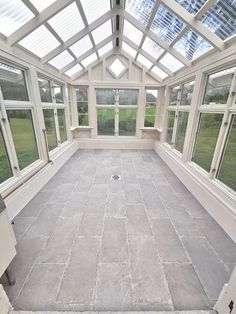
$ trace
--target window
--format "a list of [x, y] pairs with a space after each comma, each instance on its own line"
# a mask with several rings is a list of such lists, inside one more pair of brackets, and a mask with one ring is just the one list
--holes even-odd
[[175, 143], [174, 147], [180, 152], [182, 153], [183, 151], [184, 142], [185, 138], [185, 135], [187, 127], [188, 118], [189, 112], [184, 112], [180, 111], [179, 113], [177, 127], [176, 134]]
[[52, 102], [52, 97], [51, 92], [50, 81], [46, 79], [38, 77], [38, 81], [39, 89], [40, 92], [41, 102], [50, 103]]
[[190, 106], [191, 104], [193, 89], [194, 85], [194, 81], [184, 84], [182, 89], [180, 105], [183, 106]]
[[201, 113], [200, 116], [197, 134], [196, 139], [193, 156], [192, 160], [201, 167], [207, 171], [210, 171], [211, 167], [211, 164], [215, 148], [223, 118], [223, 114], [213, 113]]
[[0, 184], [12, 176], [12, 172], [6, 148], [1, 126], [0, 127]]
[[178, 97], [180, 96], [180, 86], [177, 86], [171, 89], [170, 101], [169, 105], [172, 106], [176, 106], [177, 104]]
[[80, 87], [76, 89], [77, 108], [78, 112], [78, 122], [80, 126], [87, 126], [89, 125], [88, 112], [88, 88], [86, 87]]
[[166, 142], [170, 145], [172, 145], [172, 140], [173, 132], [175, 117], [175, 111], [170, 111], [168, 112], [168, 116], [167, 133]]
[[65, 118], [65, 110], [63, 109], [57, 109], [58, 121], [59, 126], [60, 140], [61, 143], [65, 142], [67, 139], [66, 121]]
[[55, 83], [54, 82], [53, 89], [54, 87], [54, 92], [56, 103], [60, 104], [64, 103], [63, 95], [63, 91], [62, 86]]
[[120, 90], [118, 91], [119, 99], [119, 105], [122, 106], [137, 106], [138, 98], [137, 100], [138, 94], [136, 90]]
[[157, 96], [157, 90], [146, 90], [146, 101], [145, 112], [144, 127], [154, 127], [155, 125], [156, 108]]
[[96, 92], [96, 103], [99, 105], [114, 105], [115, 103], [115, 90], [111, 89], [97, 89]]
[[224, 150], [219, 169], [217, 176], [218, 179], [231, 188], [235, 191], [236, 191], [236, 114], [233, 114], [231, 118], [230, 128], [229, 129], [227, 139], [225, 145]]
[[52, 109], [43, 109], [43, 111], [45, 126], [47, 135], [48, 147], [49, 151], [50, 151], [57, 147], [57, 139], [55, 122], [54, 115], [54, 110]]
[[136, 130], [136, 121], [137, 109], [130, 108], [128, 109], [119, 109], [119, 135], [122, 136], [135, 136]]
[[97, 121], [98, 135], [114, 135], [115, 119], [115, 110], [113, 109], [98, 108], [97, 111]]

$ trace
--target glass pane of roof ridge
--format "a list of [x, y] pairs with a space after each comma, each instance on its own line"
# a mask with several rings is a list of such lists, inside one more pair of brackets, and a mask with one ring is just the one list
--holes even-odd
[[200, 20], [202, 23], [219, 37], [223, 40], [224, 40], [236, 34], [236, 1], [234, 0], [218, 0], [214, 5], [210, 7], [208, 11], [204, 14]]
[[23, 25], [32, 18], [34, 17], [34, 14], [25, 6], [21, 0], [0, 0], [0, 22], [1, 20], [0, 27], [0, 32], [6, 36], [8, 36], [11, 34]]
[[123, 32], [126, 37], [132, 41], [137, 45], [139, 45], [141, 41], [143, 34], [143, 33], [130, 23], [128, 21], [124, 20], [124, 25]]
[[152, 62], [141, 54], [139, 52], [137, 59], [137, 61], [147, 68], [147, 69], [151, 69], [150, 68], [153, 64]]
[[101, 48], [98, 50], [99, 57], [103, 56], [105, 54], [113, 48], [113, 46], [112, 42], [109, 42], [109, 43], [105, 45]]
[[78, 64], [77, 64], [71, 68], [67, 71], [64, 73], [70, 77], [77, 73], [78, 72], [82, 70], [82, 67]]
[[68, 64], [74, 60], [74, 59], [66, 49], [65, 51], [64, 51], [48, 62], [52, 65], [58, 69], [61, 69]]
[[164, 78], [168, 77], [168, 74], [159, 68], [160, 67], [154, 66], [151, 70], [151, 72], [155, 74], [161, 78], [162, 79], [166, 79]]
[[111, 9], [110, 4], [110, 0], [80, 0], [82, 6], [86, 17], [89, 25], [91, 23], [101, 16], [107, 12]]
[[88, 57], [81, 61], [82, 65], [85, 67], [86, 67], [92, 63], [97, 60], [97, 56], [96, 53], [94, 53], [88, 56]]
[[190, 13], [193, 15], [195, 15], [202, 7], [206, 2], [208, 0], [174, 0], [182, 6]]
[[30, 1], [36, 9], [40, 12], [42, 11], [56, 1], [56, 0], [30, 0]]
[[155, 1], [153, 0], [126, 0], [125, 10], [130, 14], [133, 16], [142, 23], [146, 25], [147, 25], [153, 9], [155, 4]]
[[93, 47], [90, 39], [88, 35], [87, 35], [81, 39], [71, 46], [69, 47], [70, 49], [76, 56], [77, 57], [81, 56], [83, 54], [91, 48]]
[[41, 58], [48, 54], [51, 51], [60, 45], [60, 43], [43, 24], [19, 42], [20, 45], [27, 49]]
[[74, 2], [68, 6], [49, 20], [49, 23], [58, 34], [64, 42], [70, 38], [85, 27], [81, 17], [77, 6], [75, 2]]
[[163, 5], [160, 5], [155, 17], [151, 26], [151, 31], [152, 31], [159, 36], [165, 41], [168, 43], [171, 43], [185, 26], [186, 25], [181, 19], [176, 16]]
[[122, 49], [127, 53], [134, 58], [136, 56], [137, 52], [137, 51], [125, 42], [123, 40], [122, 45]]
[[95, 44], [97, 44], [101, 42], [103, 40], [108, 37], [112, 34], [111, 21], [112, 20], [108, 20], [108, 21], [104, 23], [98, 27], [93, 31], [92, 30], [92, 35], [94, 39]]
[[165, 50], [161, 48], [161, 47], [148, 37], [146, 37], [142, 47], [143, 51], [144, 50], [148, 53], [154, 58], [157, 59], [161, 54], [161, 53]]
[[169, 53], [167, 53], [160, 59], [160, 63], [161, 63], [168, 69], [173, 72], [177, 71], [178, 70], [184, 66], [184, 64], [182, 63], [174, 57]]
[[212, 45], [195, 32], [191, 29], [189, 29], [173, 47], [188, 59], [193, 60], [205, 53], [212, 48], [213, 48]]

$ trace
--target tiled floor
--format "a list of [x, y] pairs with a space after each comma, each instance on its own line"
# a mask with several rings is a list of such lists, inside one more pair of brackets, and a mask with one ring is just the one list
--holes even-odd
[[[211, 309], [236, 263], [236, 246], [193, 197], [164, 163], [153, 151], [133, 151], [86, 150], [78, 151], [60, 171], [24, 209], [15, 220], [14, 226], [18, 242], [17, 249], [18, 253], [11, 266], [17, 281], [14, 287], [4, 286], [14, 306], [17, 310], [130, 311], [138, 310], [143, 311], [152, 310], [156, 311], [173, 310], [206, 310]], [[121, 180], [116, 181], [111, 180], [111, 174], [121, 174]]]

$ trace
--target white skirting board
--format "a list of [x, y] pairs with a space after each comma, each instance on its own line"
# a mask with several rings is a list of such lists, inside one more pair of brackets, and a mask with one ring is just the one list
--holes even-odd
[[161, 144], [157, 142], [155, 144], [155, 150], [157, 153], [170, 168], [186, 187], [196, 198], [209, 213], [236, 243], [236, 202], [230, 198], [209, 179], [195, 173], [188, 164], [184, 164], [180, 159], [174, 156], [170, 149]]
[[52, 159], [53, 163], [50, 163], [46, 166], [23, 185], [5, 199], [5, 201], [7, 208], [7, 212], [11, 221], [30, 201], [59, 170], [65, 163], [78, 149], [78, 141], [74, 141], [69, 144], [53, 158]]
[[123, 138], [113, 138], [105, 137], [107, 138], [83, 139], [77, 139], [77, 140], [79, 144], [79, 149], [149, 149], [147, 150], [155, 148], [154, 147], [154, 141], [155, 140], [151, 139]]

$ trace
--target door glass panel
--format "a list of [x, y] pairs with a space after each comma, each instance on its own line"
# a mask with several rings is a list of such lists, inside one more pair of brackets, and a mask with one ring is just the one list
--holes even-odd
[[172, 143], [172, 137], [174, 124], [175, 118], [175, 111], [169, 111], [168, 114], [168, 125], [166, 138], [166, 142], [171, 145]]
[[135, 136], [136, 132], [136, 119], [137, 109], [119, 109], [119, 135], [124, 136]]
[[60, 138], [61, 143], [65, 142], [67, 139], [66, 121], [65, 118], [65, 110], [63, 109], [57, 109], [58, 121], [59, 126]]
[[54, 90], [56, 103], [64, 103], [63, 96], [63, 91], [62, 86], [54, 83]]
[[180, 105], [183, 106], [190, 106], [191, 104], [192, 96], [194, 85], [194, 81], [187, 83], [183, 85], [182, 93], [181, 96], [181, 100]]
[[31, 110], [7, 110], [7, 113], [9, 122], [14, 143], [20, 169], [22, 169], [28, 166], [39, 158], [34, 129]]
[[185, 138], [186, 130], [187, 126], [188, 118], [189, 113], [187, 112], [182, 112], [180, 111], [178, 115], [178, 117], [177, 130], [175, 140], [175, 149], [176, 149], [182, 153], [183, 151], [184, 142]]
[[50, 85], [50, 81], [39, 77], [38, 80], [39, 90], [40, 92], [41, 102], [52, 103], [52, 98]]
[[3, 136], [1, 126], [0, 127], [0, 183], [4, 182], [6, 180], [12, 176], [12, 172], [11, 169], [10, 164], [7, 153]]
[[113, 109], [106, 109], [98, 108], [97, 111], [97, 121], [98, 135], [109, 135], [113, 136], [114, 134], [115, 116], [115, 110]]
[[197, 164], [204, 169], [209, 172], [211, 167], [212, 160], [215, 148], [223, 118], [223, 114], [207, 113], [201, 113], [200, 117], [198, 129], [198, 133], [196, 138], [194, 152], [192, 160]]
[[170, 97], [170, 101], [169, 105], [172, 106], [177, 105], [178, 95], [178, 94], [180, 90], [180, 86], [177, 86], [173, 88], [172, 87]]
[[52, 109], [44, 109], [43, 112], [45, 125], [47, 136], [48, 143], [48, 147], [49, 151], [50, 151], [58, 146], [57, 143], [56, 131], [54, 115], [54, 110]]
[[111, 89], [97, 89], [96, 92], [96, 101], [97, 105], [114, 105], [115, 103], [115, 90]]
[[119, 105], [130, 105], [137, 106], [138, 98], [138, 91], [136, 90], [119, 90]]
[[236, 115], [233, 115], [231, 122], [231, 126], [230, 129], [226, 143], [225, 149], [221, 163], [220, 169], [218, 175], [218, 179], [231, 188], [235, 191], [236, 191]]

